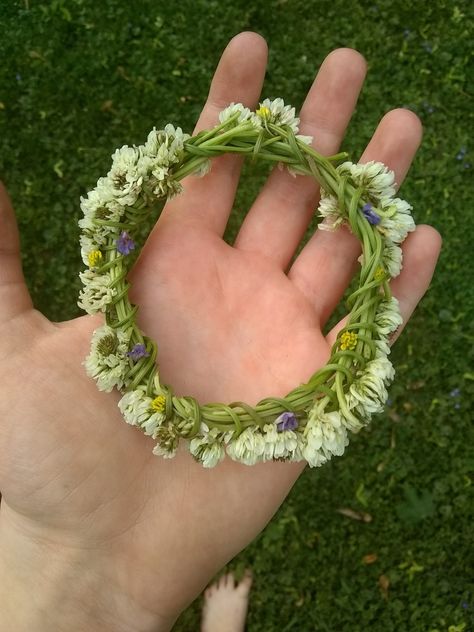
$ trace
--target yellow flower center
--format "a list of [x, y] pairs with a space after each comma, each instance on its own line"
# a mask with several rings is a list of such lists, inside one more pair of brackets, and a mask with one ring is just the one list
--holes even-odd
[[166, 397], [163, 395], [158, 395], [151, 403], [150, 408], [155, 412], [164, 412], [165, 408], [166, 401]]
[[88, 261], [90, 268], [95, 267], [101, 263], [103, 258], [101, 251], [97, 250], [92, 250], [88, 255]]
[[271, 113], [269, 108], [265, 106], [261, 106], [256, 112], [257, 116], [258, 116], [263, 119], [266, 119], [270, 117]]
[[355, 332], [350, 332], [346, 331], [341, 335], [340, 340], [340, 349], [344, 351], [347, 350], [354, 350], [357, 344], [358, 337]]

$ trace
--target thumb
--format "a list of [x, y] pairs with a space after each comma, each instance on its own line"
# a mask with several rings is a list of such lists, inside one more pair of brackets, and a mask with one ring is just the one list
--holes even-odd
[[2, 182], [0, 182], [0, 324], [33, 307], [32, 301], [25, 283], [22, 269], [20, 253], [20, 240], [15, 215], [7, 192]]

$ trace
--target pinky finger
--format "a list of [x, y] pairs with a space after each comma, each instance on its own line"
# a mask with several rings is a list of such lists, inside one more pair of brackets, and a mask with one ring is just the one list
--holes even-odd
[[[391, 289], [394, 296], [398, 299], [403, 323], [393, 335], [390, 341], [392, 345], [400, 335], [415, 309], [427, 290], [431, 282], [439, 255], [442, 241], [439, 233], [429, 225], [419, 225], [413, 233], [409, 234], [402, 246], [403, 254], [403, 267], [400, 275], [391, 282]], [[327, 336], [328, 343], [332, 346], [336, 339], [338, 333], [344, 326], [347, 319], [343, 319], [331, 330]]]

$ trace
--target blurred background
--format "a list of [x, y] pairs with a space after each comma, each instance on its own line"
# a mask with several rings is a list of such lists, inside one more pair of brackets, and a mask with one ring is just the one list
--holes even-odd
[[[315, 0], [204, 1], [118, 0], [0, 0], [0, 175], [12, 197], [20, 224], [24, 270], [36, 307], [54, 321], [77, 317], [78, 272], [81, 268], [78, 244], [79, 200], [109, 168], [111, 152], [123, 144], [142, 144], [150, 128], [172, 122], [191, 132], [205, 99], [212, 73], [228, 40], [242, 30], [255, 30], [266, 38], [271, 51], [263, 96], [280, 97], [299, 108], [321, 62], [332, 49], [343, 46], [356, 48], [368, 59], [368, 77], [343, 146], [357, 160], [383, 113], [398, 106], [412, 109], [422, 119], [425, 139], [400, 194], [414, 205], [415, 222], [435, 225], [445, 239], [439, 265], [430, 289], [392, 353], [397, 372], [385, 415], [378, 416], [370, 430], [354, 437], [345, 456], [321, 468], [305, 472], [266, 530], [228, 566], [238, 574], [249, 565], [255, 573], [247, 628], [249, 632], [328, 631], [349, 630], [451, 632], [474, 632], [474, 543], [473, 318], [474, 314], [473, 259], [473, 69], [474, 5], [470, 0], [422, 2]], [[230, 242], [266, 175], [267, 167], [246, 167], [226, 237]], [[200, 598], [181, 617], [175, 628], [178, 632], [198, 630]]]

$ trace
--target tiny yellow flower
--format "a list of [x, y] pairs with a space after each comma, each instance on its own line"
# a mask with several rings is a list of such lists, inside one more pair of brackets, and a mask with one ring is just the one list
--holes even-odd
[[342, 351], [349, 350], [354, 350], [357, 344], [358, 338], [356, 332], [349, 332], [345, 331], [341, 336], [340, 341], [340, 348]]
[[376, 270], [374, 275], [374, 279], [379, 282], [382, 281], [385, 276], [385, 269], [381, 266], [379, 266]]
[[103, 256], [100, 250], [92, 250], [88, 255], [88, 261], [90, 268], [95, 267], [99, 265], [102, 262]]
[[258, 116], [263, 119], [266, 119], [270, 117], [271, 113], [269, 108], [265, 106], [261, 106], [256, 112], [257, 116]]
[[158, 395], [151, 403], [150, 408], [155, 412], [164, 412], [165, 408], [166, 401], [166, 397], [163, 395]]

